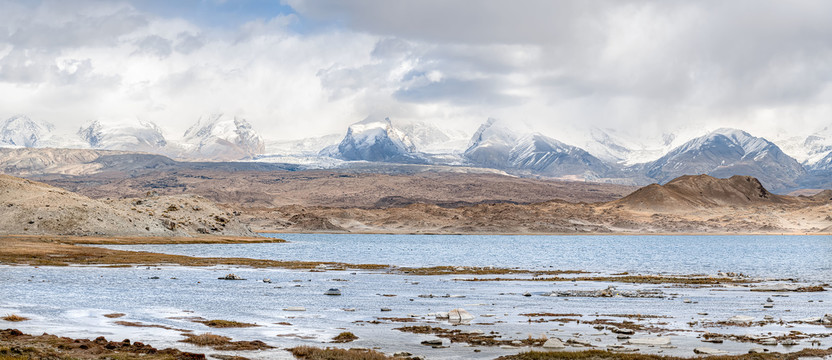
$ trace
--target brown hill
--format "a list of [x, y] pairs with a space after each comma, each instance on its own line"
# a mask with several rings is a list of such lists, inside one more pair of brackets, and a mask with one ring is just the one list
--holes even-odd
[[156, 196], [152, 194], [140, 199], [96, 200], [59, 188], [42, 183], [0, 174], [0, 234], [67, 235], [140, 236], [189, 236], [202, 235], [253, 236], [252, 232], [232, 215], [206, 199], [196, 196], [183, 195], [175, 196]]
[[811, 196], [808, 196], [808, 198], [815, 201], [819, 201], [828, 202], [832, 201], [832, 190], [827, 189], [819, 192]]
[[756, 178], [748, 176], [733, 176], [727, 179], [720, 179], [705, 175], [697, 175], [693, 176], [681, 176], [663, 185], [654, 184], [644, 187], [625, 197], [611, 203], [634, 209], [662, 211], [687, 210], [693, 208], [703, 208], [733, 206], [745, 206], [757, 204], [780, 204], [796, 201], [790, 197], [773, 194], [766, 190]]

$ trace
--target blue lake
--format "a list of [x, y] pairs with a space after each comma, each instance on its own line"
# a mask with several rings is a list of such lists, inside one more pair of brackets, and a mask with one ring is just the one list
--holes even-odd
[[290, 243], [262, 244], [150, 245], [106, 246], [113, 249], [135, 250], [204, 257], [238, 257], [275, 260], [330, 261], [359, 264], [373, 263], [415, 267], [444, 265], [461, 266], [487, 266], [529, 269], [585, 270], [595, 272], [663, 273], [684, 274], [714, 274], [719, 271], [739, 272], [758, 277], [798, 278], [805, 281], [832, 281], [832, 236], [700, 236], [580, 235], [570, 236], [488, 235], [386, 235], [364, 234], [267, 234], [267, 236], [285, 239]]

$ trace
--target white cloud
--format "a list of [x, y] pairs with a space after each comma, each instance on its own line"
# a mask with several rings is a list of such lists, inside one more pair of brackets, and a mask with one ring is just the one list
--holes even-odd
[[202, 114], [218, 111], [243, 115], [267, 138], [296, 138], [344, 131], [348, 124], [372, 115], [402, 120], [434, 121], [470, 131], [489, 116], [524, 124], [555, 137], [577, 136], [573, 128], [597, 126], [654, 135], [683, 127], [700, 129], [734, 126], [769, 137], [781, 130], [804, 134], [830, 122], [832, 97], [832, 4], [822, 1], [733, 1], [729, 2], [597, 1], [388, 0], [380, 1], [288, 0], [297, 13], [255, 19], [237, 27], [211, 27], [135, 9], [128, 1], [0, 1], [0, 118], [21, 112], [71, 131], [91, 119], [144, 119], [162, 125], [170, 137], [179, 135]]

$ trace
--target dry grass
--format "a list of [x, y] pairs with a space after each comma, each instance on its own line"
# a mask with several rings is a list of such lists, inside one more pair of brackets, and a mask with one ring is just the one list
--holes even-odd
[[342, 332], [333, 338], [333, 342], [336, 343], [346, 343], [351, 342], [358, 339], [356, 335], [351, 332]]
[[[469, 274], [538, 274], [553, 275], [569, 273], [582, 273], [578, 271], [564, 271], [558, 270], [542, 272], [525, 270], [493, 268], [482, 268], [470, 267], [458, 270], [451, 267], [403, 268], [381, 264], [351, 264], [334, 262], [265, 260], [244, 258], [204, 258], [143, 252], [125, 251], [74, 245], [87, 243], [100, 244], [108, 244], [107, 239], [98, 238], [30, 236], [0, 236], [0, 264], [44, 266], [93, 265], [105, 266], [173, 264], [183, 266], [197, 266], [201, 267], [218, 265], [243, 266], [258, 268], [313, 269], [321, 265], [334, 269], [386, 270], [394, 274], [404, 273], [426, 275]], [[272, 240], [249, 240], [221, 238], [207, 238], [205, 239], [190, 239], [190, 244], [203, 243], [260, 242], [268, 242]], [[121, 238], [112, 240], [114, 244], [132, 244]], [[136, 238], [134, 244], [149, 243], [148, 239]], [[155, 243], [165, 243], [163, 239], [157, 239]]]
[[189, 332], [192, 330], [180, 329], [171, 327], [163, 325], [157, 324], [147, 324], [139, 322], [118, 321], [113, 322], [118, 325], [130, 327], [151, 328], [157, 328], [176, 331], [185, 332]]
[[549, 275], [549, 276], [571, 274], [583, 274], [587, 272], [576, 270], [546, 270], [534, 271], [504, 268], [484, 267], [465, 267], [443, 266], [434, 266], [432, 267], [412, 268], [404, 267], [396, 269], [398, 272], [411, 275], [446, 275], [450, 274], [469, 275], [491, 275], [514, 274], [526, 274]]
[[0, 360], [44, 359], [67, 360], [102, 360], [106, 359], [119, 360], [191, 360], [206, 359], [203, 354], [186, 353], [175, 349], [157, 349], [143, 343], [126, 340], [117, 342], [109, 341], [102, 336], [94, 340], [84, 339], [74, 339], [45, 334], [36, 336], [28, 335], [13, 329], [0, 330]]
[[523, 278], [483, 278], [461, 279], [463, 281], [474, 281], [478, 282], [487, 281], [530, 281], [553, 282], [582, 281], [616, 282], [625, 283], [650, 284], [675, 284], [698, 285], [740, 284], [756, 282], [755, 280], [742, 278], [716, 277], [673, 276], [631, 275], [633, 276], [611, 276], [567, 277], [545, 277]]
[[257, 327], [260, 325], [254, 324], [234, 321], [224, 320], [196, 320], [195, 322], [204, 324], [209, 327], [216, 328], [240, 328]]
[[127, 314], [121, 313], [112, 313], [108, 314], [104, 314], [103, 316], [107, 318], [119, 318], [124, 316]]
[[[142, 252], [124, 251], [85, 246], [75, 246], [74, 243], [82, 243], [84, 239], [74, 238], [68, 240], [61, 237], [38, 237], [0, 236], [0, 264], [44, 266], [67, 266], [72, 264], [89, 265], [113, 265], [124, 264], [143, 265], [174, 264], [184, 266], [213, 266], [218, 265], [247, 266], [257, 268], [313, 269], [320, 265], [331, 267], [372, 270], [389, 269], [388, 265], [368, 264], [346, 264], [331, 262], [278, 261], [241, 258], [203, 258]], [[193, 243], [199, 243], [196, 239]]]
[[270, 346], [259, 340], [249, 341], [231, 341], [231, 338], [210, 333], [205, 333], [197, 335], [189, 334], [184, 334], [187, 338], [180, 341], [200, 346], [210, 347], [216, 350], [225, 351], [236, 351], [259, 350], [271, 349], [275, 347]]
[[29, 318], [28, 318], [13, 314], [11, 314], [3, 317], [2, 316], [2, 320], [10, 322], [20, 322], [29, 320]]
[[212, 347], [217, 346], [222, 346], [227, 344], [231, 342], [231, 338], [225, 336], [217, 335], [210, 333], [203, 333], [205, 334], [193, 335], [188, 335], [186, 339], [180, 341], [187, 343], [193, 344], [199, 346], [208, 346]]
[[[565, 351], [553, 352], [540, 352], [536, 351], [524, 352], [519, 354], [499, 357], [497, 360], [606, 360], [604, 359], [617, 360], [686, 360], [690, 358], [632, 353], [625, 354], [599, 350], [586, 350], [588, 351], [570, 352]], [[824, 350], [822, 349], [805, 349], [798, 352], [786, 354], [776, 353], [751, 354], [735, 355], [726, 355], [702, 357], [696, 357], [695, 359], [700, 360], [704, 359], [713, 360], [796, 360], [801, 358], [810, 356], [819, 357], [827, 356], [832, 354], [832, 348]]]
[[[482, 334], [463, 333], [461, 329], [448, 329], [440, 327], [422, 326], [406, 326], [408, 327], [395, 328], [394, 330], [410, 333], [419, 334], [431, 334], [441, 338], [447, 338], [453, 343], [466, 343], [471, 345], [490, 346], [513, 345], [514, 339], [500, 339], [498, 334], [494, 333]], [[530, 337], [525, 339], [515, 339], [520, 341], [523, 346], [542, 346], [546, 339], [544, 338], [537, 339], [537, 338]]]
[[301, 346], [288, 349], [296, 358], [304, 360], [395, 360], [400, 360], [400, 358], [394, 358], [373, 350], [367, 349], [348, 349], [328, 348], [324, 349], [307, 346]]

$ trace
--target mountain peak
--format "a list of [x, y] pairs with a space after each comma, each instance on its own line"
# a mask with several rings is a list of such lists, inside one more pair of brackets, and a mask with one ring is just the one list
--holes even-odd
[[51, 135], [51, 133], [54, 128], [52, 124], [35, 121], [24, 115], [15, 115], [4, 121], [0, 127], [0, 145], [7, 145], [23, 147], [37, 147], [43, 145], [43, 140]]
[[407, 134], [393, 126], [392, 122], [388, 117], [381, 120], [369, 117], [360, 122], [350, 125], [344, 138], [338, 145], [331, 148], [324, 149], [323, 153], [343, 160], [354, 161], [422, 163], [426, 161], [418, 153], [414, 143]]
[[244, 118], [227, 116], [222, 113], [214, 113], [198, 119], [196, 123], [185, 132], [181, 145], [185, 152], [185, 156], [196, 158], [219, 160], [236, 160], [254, 157], [265, 152], [265, 144], [262, 138], [256, 133], [251, 125]]
[[725, 177], [733, 175], [745, 175], [757, 177], [768, 186], [776, 190], [796, 187], [796, 179], [805, 173], [805, 169], [794, 159], [785, 154], [777, 145], [763, 138], [754, 136], [742, 130], [726, 128], [721, 128], [698, 138], [693, 139], [675, 149], [656, 161], [646, 164], [646, 175], [662, 183], [683, 175], [696, 174], [706, 174], [719, 177]]

